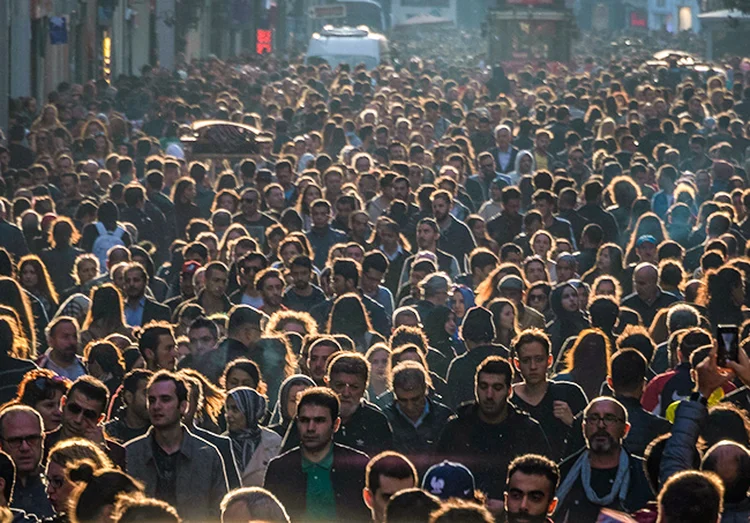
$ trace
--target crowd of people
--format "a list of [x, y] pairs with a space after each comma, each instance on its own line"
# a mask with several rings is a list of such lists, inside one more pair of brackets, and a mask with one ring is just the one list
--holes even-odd
[[[11, 123], [0, 145], [0, 522], [224, 521], [524, 522], [587, 523], [610, 521], [702, 523], [747, 521], [750, 516], [750, 242], [750, 61], [734, 57], [703, 71], [668, 57], [663, 65], [649, 63], [646, 40], [610, 47], [615, 60], [592, 48], [568, 65], [531, 64], [513, 71], [481, 66], [479, 54], [460, 59], [472, 39], [464, 35], [451, 47], [446, 36], [429, 51], [423, 41], [401, 42], [402, 58], [377, 68], [313, 65], [271, 56], [181, 64], [177, 73], [145, 67], [140, 76], [59, 85], [42, 105], [34, 99], [13, 99]], [[208, 119], [246, 124], [256, 129], [252, 153], [229, 159], [181, 140], [194, 122]]]

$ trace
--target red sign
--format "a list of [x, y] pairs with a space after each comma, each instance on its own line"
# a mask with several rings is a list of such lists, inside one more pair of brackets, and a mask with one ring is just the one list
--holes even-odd
[[647, 26], [647, 20], [640, 12], [633, 11], [630, 15], [630, 23], [631, 27], [635, 27], [646, 28]]
[[265, 29], [258, 29], [256, 39], [256, 53], [260, 55], [272, 52], [272, 31]]

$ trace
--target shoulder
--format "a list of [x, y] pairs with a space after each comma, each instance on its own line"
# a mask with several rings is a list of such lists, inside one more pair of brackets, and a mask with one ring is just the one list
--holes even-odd
[[348, 465], [361, 465], [365, 467], [369, 461], [369, 456], [365, 453], [345, 445], [334, 443], [334, 460], [336, 461], [345, 460]]
[[298, 462], [301, 467], [301, 450], [299, 446], [297, 446], [279, 455], [272, 459], [269, 463], [269, 470], [273, 467], [278, 467], [282, 469], [285, 469], [292, 463]]
[[365, 415], [373, 419], [377, 419], [386, 420], [386, 417], [382, 410], [372, 403], [368, 401], [363, 400], [360, 407]]
[[283, 438], [279, 434], [274, 431], [270, 429], [265, 427], [261, 427], [261, 443], [268, 445], [281, 445]]

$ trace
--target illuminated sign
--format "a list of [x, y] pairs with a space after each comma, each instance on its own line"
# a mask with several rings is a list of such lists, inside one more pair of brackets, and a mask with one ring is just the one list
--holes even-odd
[[258, 29], [256, 39], [256, 53], [259, 54], [272, 53], [272, 31], [267, 29]]

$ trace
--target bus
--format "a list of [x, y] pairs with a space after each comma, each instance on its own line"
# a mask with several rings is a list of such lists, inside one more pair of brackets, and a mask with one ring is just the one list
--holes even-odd
[[457, 7], [459, 0], [391, 0], [391, 20], [394, 27], [403, 24], [412, 18], [426, 16], [444, 19], [456, 25], [458, 20]]

